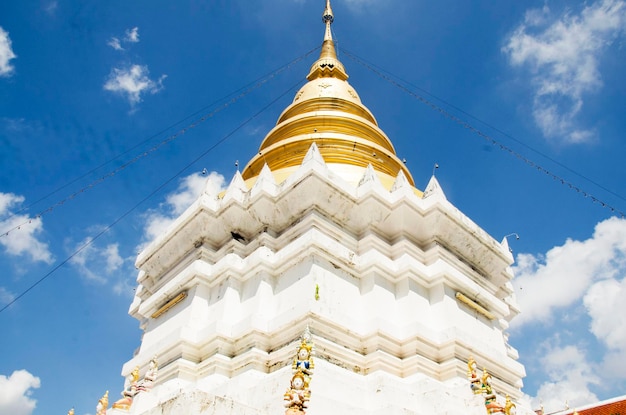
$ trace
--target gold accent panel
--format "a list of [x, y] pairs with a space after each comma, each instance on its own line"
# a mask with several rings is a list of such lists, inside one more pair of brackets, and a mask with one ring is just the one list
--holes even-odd
[[456, 295], [456, 299], [463, 303], [469, 307], [485, 317], [490, 320], [494, 320], [496, 317], [489, 311], [485, 308], [462, 293], [457, 291]]
[[187, 296], [187, 293], [188, 292], [184, 291], [180, 293], [175, 297], [168, 301], [161, 307], [155, 312], [151, 315], [151, 318], [155, 319], [167, 312], [177, 304], [184, 300]]

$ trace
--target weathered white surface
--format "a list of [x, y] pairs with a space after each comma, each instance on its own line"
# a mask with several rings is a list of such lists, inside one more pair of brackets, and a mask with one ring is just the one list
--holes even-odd
[[[482, 415], [486, 414], [482, 398], [471, 393], [466, 381], [458, 380], [446, 382], [436, 381], [420, 373], [406, 378], [399, 378], [384, 372], [375, 372], [365, 376], [348, 371], [324, 361], [318, 360], [311, 387], [312, 392], [308, 415], [342, 414], [349, 415], [460, 415]], [[178, 382], [172, 381], [160, 386], [152, 392], [138, 395], [130, 413], [144, 415], [195, 414], [202, 415], [225, 414], [250, 415], [283, 414], [282, 397], [290, 378], [290, 370], [283, 369], [271, 374], [264, 374], [254, 371], [248, 371], [232, 378], [215, 375], [194, 384], [182, 385]], [[518, 414], [532, 414], [527, 410], [519, 407]], [[120, 411], [110, 410], [108, 415], [125, 413]]]
[[[155, 390], [138, 396], [131, 410], [132, 414], [215, 413], [249, 414], [282, 413], [282, 396], [290, 378], [286, 368], [295, 354], [295, 341], [308, 324], [316, 344], [318, 365], [311, 387], [313, 394], [308, 414], [485, 414], [482, 399], [471, 394], [466, 378], [466, 360], [471, 355], [494, 375], [495, 390], [519, 399], [524, 370], [503, 331], [517, 311], [511, 283], [511, 253], [450, 204], [433, 177], [422, 199], [400, 175], [391, 190], [386, 190], [371, 167], [365, 168], [359, 184], [353, 187], [326, 167], [314, 145], [299, 169], [281, 183], [277, 184], [266, 166], [251, 190], [237, 173], [222, 198], [204, 194], [159, 238], [137, 257], [139, 287], [129, 313], [139, 319], [145, 332], [138, 354], [122, 368], [125, 376], [138, 364], [143, 374], [151, 357], [157, 355], [161, 367]], [[459, 291], [495, 316], [493, 321], [454, 298]], [[160, 317], [152, 318], [153, 313], [184, 290], [188, 296]]]

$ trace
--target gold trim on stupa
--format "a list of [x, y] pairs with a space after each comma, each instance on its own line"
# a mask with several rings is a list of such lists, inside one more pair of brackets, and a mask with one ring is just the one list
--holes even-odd
[[259, 151], [243, 170], [242, 176], [246, 181], [257, 177], [266, 163], [279, 182], [299, 166], [312, 144], [316, 144], [326, 164], [340, 172], [359, 171], [361, 176], [369, 164], [382, 177], [382, 182], [390, 186], [401, 170], [413, 187], [414, 182], [410, 173], [402, 161], [397, 157], [391, 141], [379, 127], [373, 115], [362, 103], [356, 91], [347, 81], [348, 76], [343, 65], [338, 59], [331, 31], [331, 27], [334, 17], [329, 0], [327, 0], [322, 19], [326, 27], [319, 59], [314, 62], [307, 77], [308, 82], [297, 92], [292, 104], [287, 107], [280, 116], [275, 127], [269, 132], [261, 144]]

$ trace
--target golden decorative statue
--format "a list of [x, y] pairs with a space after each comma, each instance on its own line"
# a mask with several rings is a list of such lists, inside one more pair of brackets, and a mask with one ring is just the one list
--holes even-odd
[[508, 394], [506, 396], [506, 400], [504, 408], [504, 411], [505, 415], [515, 415], [516, 413], [516, 406], [511, 400]]
[[486, 368], [483, 369], [483, 374], [481, 380], [481, 391], [488, 395], [492, 394], [493, 392], [491, 384], [491, 376], [488, 372]]
[[468, 368], [467, 374], [468, 378], [471, 378], [476, 377], [476, 367], [477, 365], [475, 360], [471, 355], [468, 360], [467, 366]]
[[308, 403], [310, 399], [310, 391], [304, 375], [299, 371], [293, 375], [290, 384], [290, 388], [284, 393], [284, 405], [288, 408], [286, 412], [287, 415], [296, 414], [303, 414], [306, 408], [308, 408]]
[[473, 357], [470, 357], [468, 361], [468, 370], [467, 375], [470, 383], [470, 387], [474, 394], [478, 394], [482, 393], [481, 380], [478, 376], [476, 370], [477, 364]]
[[284, 395], [284, 406], [287, 408], [286, 415], [301, 415], [305, 414], [305, 410], [308, 406], [310, 395], [309, 385], [313, 374], [314, 364], [312, 355], [313, 353], [313, 345], [311, 341], [311, 334], [307, 325], [307, 327], [301, 338], [301, 342], [297, 348], [296, 355], [293, 360], [292, 367], [293, 375], [289, 387]]
[[74, 408], [72, 408], [68, 411], [68, 415], [74, 415]]
[[134, 396], [138, 393], [137, 386], [139, 378], [139, 368], [137, 365], [127, 378], [128, 384], [126, 388], [122, 393], [122, 399], [115, 402], [112, 406], [112, 408], [117, 409], [128, 411], [132, 404]]
[[151, 390], [157, 377], [158, 371], [158, 364], [155, 356], [151, 360], [149, 364], [148, 370], [145, 375], [142, 381], [138, 383], [137, 390], [139, 392], [147, 392]]
[[300, 345], [297, 349], [297, 353], [293, 360], [292, 367], [292, 372], [300, 371], [305, 375], [305, 379], [308, 385], [310, 381], [314, 368], [314, 364], [312, 354], [312, 348], [314, 347], [303, 338]]
[[109, 401], [108, 400], [108, 395], [109, 391], [106, 391], [106, 392], [103, 397], [99, 399], [96, 409], [96, 415], [106, 415], [107, 410]]
[[498, 403], [496, 396], [491, 385], [491, 381], [492, 377], [485, 368], [483, 371], [483, 375], [481, 379], [482, 385], [481, 389], [484, 394], [485, 402], [485, 406], [488, 414], [501, 413], [505, 413], [505, 407]]

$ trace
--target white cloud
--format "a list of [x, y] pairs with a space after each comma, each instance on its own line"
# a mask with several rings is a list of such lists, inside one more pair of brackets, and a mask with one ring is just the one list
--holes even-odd
[[[597, 397], [589, 388], [599, 383], [599, 379], [594, 373], [594, 367], [587, 363], [585, 352], [576, 346], [570, 345], [562, 347], [558, 345], [544, 344], [539, 347], [539, 352], [542, 356], [541, 364], [548, 377], [548, 381], [544, 382], [539, 388], [536, 397], [531, 398], [532, 407], [537, 408], [543, 405], [546, 413], [551, 413], [565, 409], [566, 403], [571, 407], [579, 406], [598, 401]], [[555, 343], [555, 338], [550, 340]]]
[[193, 174], [183, 178], [177, 192], [168, 195], [166, 199], [167, 203], [172, 209], [172, 213], [177, 216], [184, 212], [206, 189], [209, 194], [216, 194], [224, 188], [225, 181], [223, 176], [215, 172], [211, 172], [207, 176], [197, 173]]
[[11, 193], [0, 193], [0, 217], [10, 214], [9, 209], [14, 206], [22, 203], [26, 199], [22, 196], [18, 196]]
[[110, 74], [104, 86], [105, 90], [120, 94], [124, 96], [128, 99], [132, 107], [141, 101], [141, 95], [147, 93], [154, 94], [159, 92], [163, 87], [162, 83], [167, 75], [163, 75], [156, 81], [149, 78], [149, 71], [147, 66], [133, 65], [127, 68], [114, 68]]
[[107, 43], [107, 45], [111, 46], [113, 49], [118, 50], [124, 50], [118, 37], [112, 37]]
[[593, 320], [591, 328], [594, 334], [605, 342], [608, 347], [613, 348], [622, 348], [626, 349], [626, 320], [622, 319], [615, 319], [615, 316], [626, 316], [626, 304], [623, 300], [626, 290], [626, 279], [620, 282], [613, 279], [610, 279], [596, 283], [592, 286], [584, 298], [584, 302]]
[[134, 291], [136, 287], [136, 283], [134, 279], [130, 278], [123, 278], [114, 283], [112, 288], [114, 293], [118, 295], [126, 295], [130, 298], [132, 298]]
[[[66, 251], [74, 253], [69, 262], [81, 279], [87, 282], [109, 287], [115, 294], [122, 295], [126, 294], [131, 296], [135, 287], [134, 283], [134, 266], [133, 268], [134, 257], [129, 256], [123, 257], [120, 253], [120, 247], [118, 243], [100, 244], [88, 237], [77, 243], [70, 241], [66, 242]], [[104, 229], [102, 226], [92, 226], [87, 231], [91, 234], [101, 234]]]
[[[154, 240], [159, 235], [163, 234], [174, 220], [175, 219], [169, 216], [156, 213], [151, 213], [148, 217], [146, 223], [144, 232], [147, 240], [150, 241]], [[141, 250], [142, 246], [138, 249]]]
[[[110, 244], [103, 248], [100, 248], [93, 243], [80, 250], [76, 255], [71, 258], [70, 263], [75, 266], [80, 275], [84, 278], [91, 281], [99, 283], [104, 283], [108, 281], [114, 273], [120, 269], [124, 263], [124, 259], [119, 254], [119, 248], [118, 244]], [[79, 249], [89, 242], [90, 238], [87, 238], [77, 245], [75, 249]]]
[[113, 272], [117, 270], [122, 266], [124, 261], [122, 257], [120, 256], [119, 251], [119, 244], [111, 244], [106, 247], [104, 253], [104, 257], [106, 260], [106, 270], [109, 272]]
[[602, 87], [602, 79], [599, 69], [599, 59], [613, 41], [626, 30], [626, 2], [622, 0], [599, 0], [589, 4], [578, 15], [567, 12], [557, 19], [552, 18], [548, 8], [529, 10], [526, 14], [524, 23], [519, 26], [508, 40], [502, 51], [509, 55], [511, 65], [527, 67], [530, 71], [534, 89], [533, 114], [535, 121], [547, 138], [557, 139], [567, 143], [586, 142], [594, 137], [593, 131], [578, 128], [576, 120], [582, 109], [584, 94], [596, 92]]
[[0, 245], [4, 247], [7, 253], [11, 255], [28, 255], [34, 261], [39, 261], [50, 263], [53, 261], [53, 257], [49, 249], [47, 244], [39, 240], [38, 236], [43, 230], [43, 222], [41, 217], [32, 218], [24, 214], [13, 214], [11, 209], [19, 205], [24, 201], [24, 197], [9, 193], [0, 193], [0, 232], [4, 232], [0, 237]]
[[145, 228], [145, 233], [146, 239], [151, 240], [164, 233], [174, 220], [182, 213], [204, 192], [210, 195], [216, 195], [224, 189], [225, 184], [225, 180], [223, 176], [216, 172], [211, 172], [207, 176], [197, 173], [193, 174], [182, 179], [178, 188], [174, 193], [170, 194], [166, 197], [166, 203], [162, 207], [161, 212], [150, 212], [147, 217]]
[[[592, 284], [611, 279], [622, 280], [626, 274], [626, 220], [613, 217], [597, 224], [593, 236], [585, 241], [567, 240], [563, 245], [552, 248], [544, 255], [521, 254], [517, 255], [517, 264], [515, 268], [516, 277], [513, 282], [522, 311], [512, 322], [512, 327], [518, 327], [526, 323], [550, 321], [553, 312], [557, 309], [566, 307], [578, 302], [588, 294], [587, 307], [599, 316], [605, 315], [601, 310], [593, 307], [596, 302], [593, 295], [605, 286], [591, 290]], [[598, 326], [598, 334], [604, 330]]]
[[12, 49], [12, 43], [8, 33], [0, 26], [0, 77], [13, 75], [14, 68], [9, 61], [17, 57]]
[[138, 27], [134, 27], [126, 30], [124, 36], [120, 41], [120, 38], [115, 36], [111, 37], [107, 43], [111, 47], [116, 50], [121, 51], [125, 50], [121, 43], [139, 43], [139, 36]]
[[40, 379], [34, 376], [25, 370], [16, 370], [8, 377], [0, 375], [0, 410], [0, 414], [23, 415], [31, 415], [36, 406], [36, 401], [32, 397], [32, 389], [40, 388]]
[[[540, 346], [531, 358], [542, 355], [541, 361], [530, 365], [540, 372], [544, 372], [548, 379], [538, 389], [534, 404], [543, 401], [548, 413], [561, 409], [566, 399], [572, 407], [598, 400], [590, 389], [615, 392], [620, 390], [626, 371], [626, 323], [622, 316], [626, 315], [626, 303], [622, 300], [626, 294], [626, 220], [614, 217], [598, 223], [591, 238], [581, 241], [569, 239], [562, 245], [551, 248], [545, 255], [519, 254], [515, 269], [516, 277], [513, 282], [522, 311], [512, 322], [512, 327], [522, 339], [531, 331], [539, 328], [531, 323], [543, 323], [540, 329], [558, 333], [545, 344]], [[561, 338], [568, 338], [571, 345], [560, 346]], [[604, 382], [599, 382], [593, 373], [601, 374]], [[587, 352], [582, 344], [594, 348]]]
[[620, 281], [615, 279], [604, 280], [596, 283], [589, 289], [584, 298], [584, 303], [592, 320], [591, 325], [591, 332], [608, 348], [609, 352], [604, 359], [604, 373], [611, 376], [622, 377], [626, 370], [626, 320], [622, 317], [626, 315], [626, 303], [624, 299], [626, 295], [626, 278]]
[[126, 42], [133, 43], [137, 43], [139, 42], [139, 38], [138, 27], [134, 27], [134, 28], [126, 30], [124, 39]]

